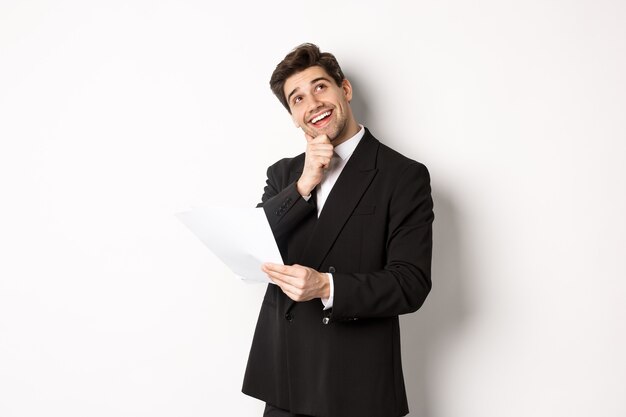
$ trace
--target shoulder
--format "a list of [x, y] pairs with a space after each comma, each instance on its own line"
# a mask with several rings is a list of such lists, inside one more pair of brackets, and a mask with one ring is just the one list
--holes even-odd
[[386, 171], [394, 175], [400, 175], [401, 173], [409, 171], [414, 172], [419, 172], [428, 175], [428, 170], [424, 164], [418, 161], [408, 157], [381, 142], [368, 132], [370, 137], [376, 142], [378, 146], [376, 161], [376, 167], [380, 170]]
[[290, 172], [301, 171], [304, 164], [305, 154], [303, 153], [294, 157], [283, 158], [275, 162], [268, 167], [268, 174], [271, 173], [280, 175], [281, 174], [287, 174]]

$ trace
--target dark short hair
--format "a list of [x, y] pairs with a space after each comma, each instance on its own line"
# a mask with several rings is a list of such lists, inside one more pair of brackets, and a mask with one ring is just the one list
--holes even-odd
[[335, 82], [340, 87], [345, 77], [335, 57], [331, 53], [325, 52], [320, 52], [319, 46], [309, 43], [304, 43], [294, 49], [278, 64], [271, 77], [270, 82], [270, 87], [272, 91], [287, 110], [291, 113], [284, 91], [284, 85], [286, 80], [293, 75], [310, 67], [317, 66], [322, 67]]

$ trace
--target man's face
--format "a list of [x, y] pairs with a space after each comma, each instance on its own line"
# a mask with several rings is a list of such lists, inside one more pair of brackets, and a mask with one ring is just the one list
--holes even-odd
[[356, 134], [358, 130], [358, 126], [352, 114], [349, 102], [352, 98], [352, 89], [348, 80], [344, 80], [341, 86], [337, 86], [335, 82], [322, 67], [312, 66], [287, 78], [284, 87], [284, 93], [289, 104], [294, 124], [313, 138], [325, 133], [335, 146]]

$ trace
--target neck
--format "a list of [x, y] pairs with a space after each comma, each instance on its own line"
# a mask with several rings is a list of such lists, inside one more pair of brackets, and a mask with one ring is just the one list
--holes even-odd
[[344, 129], [332, 142], [332, 146], [337, 146], [349, 139], [358, 133], [360, 127], [355, 118], [351, 117], [349, 120]]

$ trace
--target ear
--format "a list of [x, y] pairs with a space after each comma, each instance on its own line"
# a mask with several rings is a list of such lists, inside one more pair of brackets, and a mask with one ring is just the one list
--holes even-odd
[[342, 82], [342, 86], [341, 86], [345, 96], [348, 102], [350, 102], [352, 98], [352, 88], [351, 84], [348, 79], [344, 79]]

